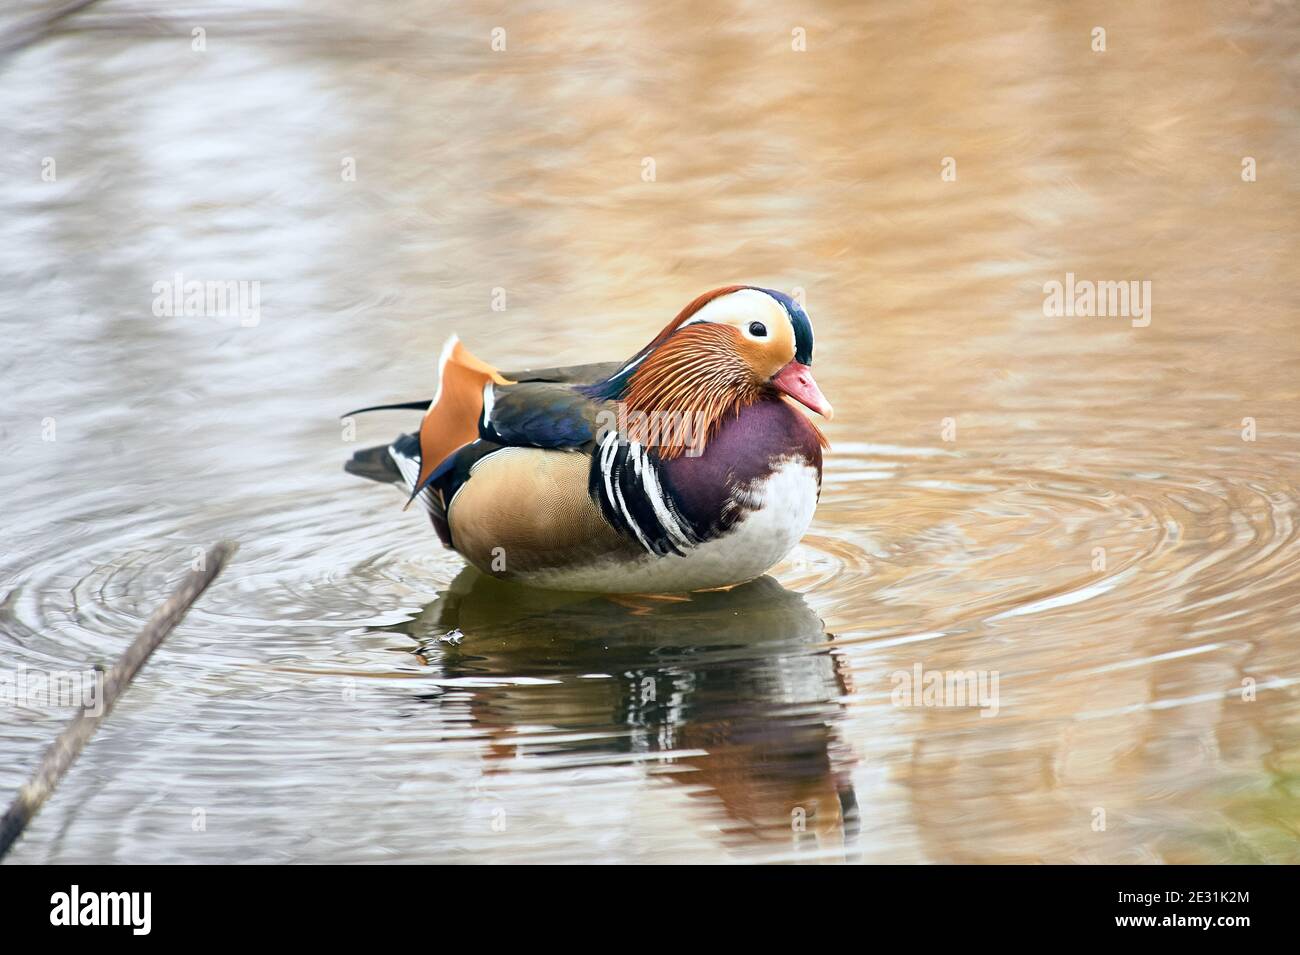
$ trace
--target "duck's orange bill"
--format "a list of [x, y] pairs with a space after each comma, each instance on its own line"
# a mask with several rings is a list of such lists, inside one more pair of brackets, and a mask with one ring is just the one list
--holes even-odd
[[490, 383], [504, 385], [513, 383], [494, 368], [476, 357], [454, 335], [444, 348], [440, 366], [440, 382], [437, 395], [424, 416], [419, 431], [421, 466], [415, 489], [417, 493], [431, 473], [453, 452], [479, 437], [479, 423], [484, 407], [484, 387]]
[[782, 392], [827, 420], [832, 420], [833, 408], [823, 395], [814, 378], [809, 367], [796, 361], [791, 361], [771, 379], [772, 385]]

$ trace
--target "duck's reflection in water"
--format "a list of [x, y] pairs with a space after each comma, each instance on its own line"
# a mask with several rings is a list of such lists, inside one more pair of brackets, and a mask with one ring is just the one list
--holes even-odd
[[649, 754], [666, 777], [693, 788], [722, 805], [724, 837], [732, 846], [793, 847], [792, 857], [837, 858], [852, 850], [858, 827], [856, 801], [849, 777], [850, 757], [835, 733], [847, 679], [828, 646], [832, 638], [802, 598], [768, 577], [731, 590], [680, 597], [611, 597], [540, 592], [508, 585], [468, 568], [415, 621], [400, 628], [419, 641], [421, 656], [446, 676], [472, 685], [471, 715], [490, 734], [492, 756], [503, 759], [521, 752], [552, 755], [560, 767], [617, 755]]

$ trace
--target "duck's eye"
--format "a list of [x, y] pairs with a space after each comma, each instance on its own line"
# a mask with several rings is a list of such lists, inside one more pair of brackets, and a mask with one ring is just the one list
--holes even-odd
[[754, 321], [749, 326], [748, 330], [750, 334], [755, 337], [765, 337], [767, 334], [767, 328], [762, 322]]

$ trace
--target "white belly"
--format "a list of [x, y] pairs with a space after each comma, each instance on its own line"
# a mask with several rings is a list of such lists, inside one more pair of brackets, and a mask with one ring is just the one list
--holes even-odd
[[618, 593], [674, 593], [730, 586], [754, 579], [773, 567], [798, 543], [810, 525], [815, 509], [819, 490], [817, 470], [802, 461], [787, 461], [765, 480], [755, 482], [748, 491], [747, 501], [755, 506], [722, 537], [693, 547], [683, 555], [651, 556], [620, 564], [606, 563], [518, 575], [519, 582], [547, 589]]

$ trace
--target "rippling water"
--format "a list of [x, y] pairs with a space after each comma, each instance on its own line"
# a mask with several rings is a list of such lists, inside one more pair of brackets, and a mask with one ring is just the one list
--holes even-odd
[[[277, 861], [1300, 861], [1300, 578], [1296, 155], [1299, 15], [1291, 4], [821, 4], [791, 14], [759, 3], [657, 4], [630, 10], [533, 2], [492, 15], [471, 4], [195, 6], [104, 1], [0, 62], [0, 461], [0, 669], [74, 669], [114, 659], [202, 547], [222, 537], [241, 543], [236, 560], [152, 661], [12, 855], [14, 862]], [[466, 571], [394, 493], [342, 473], [354, 443], [387, 440], [410, 421], [380, 415], [345, 433], [336, 416], [350, 406], [428, 394], [437, 347], [452, 330], [501, 367], [625, 357], [699, 291], [736, 280], [804, 290], [818, 331], [817, 377], [838, 411], [815, 527], [773, 576], [733, 591], [673, 599], [527, 595]], [[261, 282], [260, 320], [155, 316], [153, 284], [174, 277]], [[1150, 280], [1150, 325], [1119, 317], [1044, 317], [1044, 282]], [[12, 794], [71, 711], [34, 705], [0, 707], [0, 794]], [[896, 706], [899, 676], [915, 669], [997, 675], [998, 707]]]

